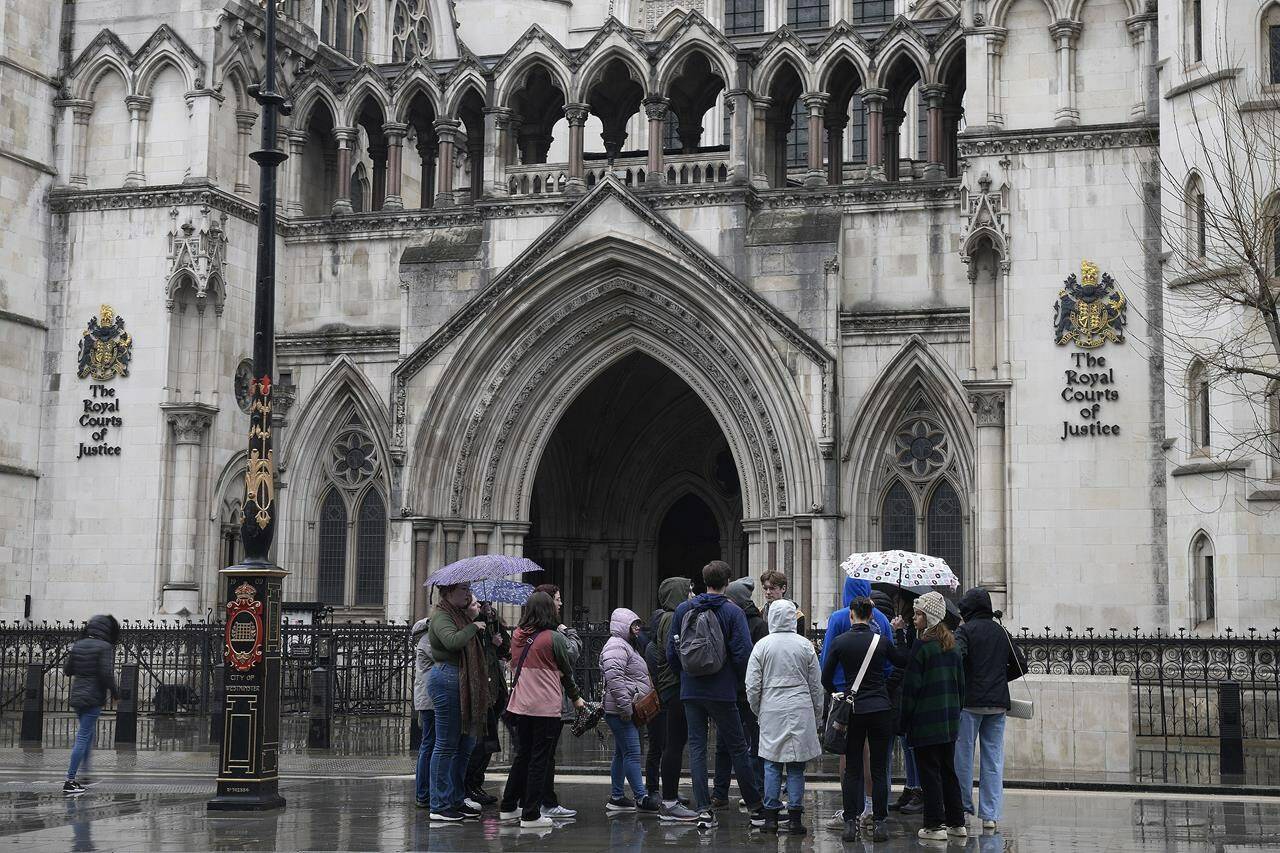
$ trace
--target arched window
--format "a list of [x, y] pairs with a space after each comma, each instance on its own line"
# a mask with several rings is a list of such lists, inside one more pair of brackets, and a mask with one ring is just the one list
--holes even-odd
[[364, 15], [358, 15], [355, 20], [352, 32], [352, 43], [351, 58], [357, 63], [364, 62], [366, 46], [366, 27]]
[[725, 33], [731, 35], [736, 34], [761, 32], [763, 28], [763, 0], [726, 0], [725, 7]]
[[336, 488], [332, 488], [327, 492], [321, 507], [319, 526], [319, 548], [317, 568], [317, 599], [326, 604], [342, 606], [345, 602], [345, 586], [347, 539], [347, 510], [342, 496]]
[[387, 515], [384, 503], [376, 489], [370, 488], [362, 499], [358, 516], [356, 593], [355, 600], [356, 605], [374, 605], [379, 606], [383, 604], [385, 583]]
[[1263, 79], [1266, 85], [1271, 86], [1280, 85], [1280, 3], [1272, 3], [1265, 11], [1261, 19], [1261, 58], [1265, 68], [1263, 72]]
[[854, 24], [887, 22], [893, 18], [893, 12], [894, 0], [852, 0], [851, 16], [850, 22]]
[[914, 500], [909, 490], [900, 480], [895, 480], [886, 493], [881, 509], [882, 550], [896, 550], [916, 551], [916, 538], [917, 514]]
[[1211, 445], [1211, 388], [1207, 367], [1201, 362], [1195, 361], [1188, 373], [1187, 397], [1189, 402], [1188, 413], [1189, 436], [1192, 452], [1207, 452]]
[[1188, 65], [1203, 62], [1203, 5], [1202, 0], [1186, 0], [1186, 17], [1185, 21], [1186, 39], [1186, 61]]
[[322, 602], [337, 607], [383, 607], [385, 600], [388, 519], [385, 498], [379, 487], [380, 456], [375, 442], [357, 415], [352, 415], [331, 441], [328, 451], [327, 483], [320, 506], [319, 519], [316, 598]]
[[1215, 556], [1213, 543], [1202, 531], [1194, 538], [1191, 550], [1192, 572], [1192, 593], [1194, 613], [1194, 623], [1198, 625], [1216, 618], [1215, 567]]
[[948, 480], [944, 479], [937, 486], [930, 497], [925, 518], [927, 554], [945, 559], [957, 577], [963, 577], [964, 559], [963, 510], [957, 492]]
[[855, 163], [867, 163], [867, 120], [866, 111], [860, 94], [854, 94], [850, 100], [848, 129], [847, 131], [850, 145], [849, 160]]
[[828, 26], [829, 12], [829, 0], [787, 0], [787, 25], [796, 29], [808, 29], [819, 28]]
[[428, 58], [432, 53], [432, 43], [427, 0], [397, 0], [392, 19], [392, 62], [405, 62], [418, 57]]
[[1199, 174], [1193, 172], [1188, 178], [1184, 193], [1186, 232], [1187, 231], [1187, 255], [1193, 262], [1202, 261], [1206, 258], [1208, 237], [1207, 204], [1203, 182]]

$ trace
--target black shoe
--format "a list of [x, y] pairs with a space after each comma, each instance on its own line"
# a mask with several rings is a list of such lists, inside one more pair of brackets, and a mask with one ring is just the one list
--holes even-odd
[[[765, 826], [768, 816], [767, 810], [762, 807], [764, 806], [760, 806], [750, 811], [749, 823], [752, 828], [761, 828]], [[775, 830], [776, 832], [776, 810], [774, 813]]]
[[473, 820], [477, 820], [481, 818], [482, 811], [465, 803], [456, 807], [456, 811], [463, 815], [464, 819]]
[[889, 840], [888, 826], [886, 820], [877, 820], [874, 825], [872, 840], [875, 842], [883, 842]]
[[900, 811], [904, 805], [912, 801], [914, 789], [905, 786], [898, 799], [892, 803], [888, 807], [890, 811]]
[[912, 796], [911, 800], [900, 808], [901, 813], [905, 815], [918, 814], [922, 814], [924, 807], [923, 792], [919, 789], [912, 789]]
[[[788, 832], [795, 835], [804, 835], [808, 831], [802, 823], [803, 808], [791, 807], [788, 812], [788, 819], [785, 827]], [[783, 832], [783, 828], [780, 824], [779, 831]]]
[[696, 823], [697, 829], [713, 829], [718, 827], [719, 823], [715, 813], [709, 809], [699, 812]]
[[622, 813], [634, 813], [637, 809], [637, 805], [635, 801], [624, 796], [619, 798], [611, 798], [606, 804], [605, 808], [606, 812], [615, 814]]
[[62, 788], [62, 792], [65, 796], [72, 797], [81, 795], [87, 793], [87, 789], [77, 781], [73, 780], [66, 780]]
[[722, 809], [728, 807], [729, 801], [727, 797], [712, 795], [710, 802], [710, 809], [715, 810]]
[[444, 822], [460, 822], [467, 818], [460, 810], [450, 808], [438, 811], [432, 810], [429, 817], [431, 821]]
[[469, 793], [469, 798], [483, 806], [487, 806], [492, 805], [497, 802], [498, 798], [488, 793], [482, 788], [477, 788]]
[[861, 838], [860, 820], [854, 820], [846, 820], [844, 823], [844, 829], [841, 837], [842, 841], [853, 842], [858, 842]]
[[637, 802], [637, 810], [641, 813], [656, 814], [660, 811], [662, 804], [661, 800], [656, 796], [651, 794]]
[[760, 828], [764, 832], [779, 832], [779, 809], [763, 809], [764, 819]]

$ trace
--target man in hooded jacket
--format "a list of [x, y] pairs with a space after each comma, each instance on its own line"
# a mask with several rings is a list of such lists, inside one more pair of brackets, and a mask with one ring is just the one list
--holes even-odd
[[78, 716], [78, 726], [63, 792], [67, 796], [77, 796], [86, 792], [86, 788], [76, 778], [79, 767], [88, 760], [96, 731], [96, 724], [109, 695], [113, 699], [119, 699], [119, 690], [114, 674], [114, 661], [115, 647], [119, 640], [120, 626], [114, 616], [102, 614], [93, 616], [87, 624], [82, 635], [71, 647], [63, 667], [63, 673], [73, 679], [68, 702]]
[[979, 586], [964, 593], [958, 605], [964, 622], [956, 632], [956, 649], [963, 660], [965, 685], [958, 735], [955, 748], [955, 772], [960, 781], [961, 799], [966, 813], [974, 814], [972, 786], [974, 743], [980, 741], [981, 761], [977, 815], [982, 820], [984, 830], [994, 831], [1001, 816], [1003, 796], [1004, 729], [1010, 698], [1008, 682], [1026, 673], [1026, 661], [1002, 625], [996, 622], [990, 594]]
[[[750, 577], [730, 582], [725, 592], [727, 598], [742, 609], [747, 620], [752, 646], [769, 634], [769, 627], [752, 597], [754, 583]], [[745, 683], [739, 682], [737, 700], [744, 733], [749, 743], [752, 758], [757, 770], [757, 783], [762, 789], [764, 776], [763, 761], [758, 757], [759, 726], [757, 718], [747, 699]], [[711, 798], [712, 808], [727, 807], [732, 765], [725, 739], [718, 737]]]
[[667, 664], [666, 639], [670, 631], [675, 610], [691, 597], [692, 587], [688, 578], [672, 577], [661, 581], [658, 590], [659, 609], [654, 612], [651, 621], [651, 641], [645, 651], [645, 658], [651, 674], [651, 679], [659, 695], [660, 709], [658, 716], [649, 724], [649, 752], [646, 763], [646, 786], [652, 793], [661, 790], [662, 805], [658, 816], [664, 821], [692, 823], [698, 814], [680, 802], [678, 790], [687, 735], [687, 725], [680, 697], [680, 675]]

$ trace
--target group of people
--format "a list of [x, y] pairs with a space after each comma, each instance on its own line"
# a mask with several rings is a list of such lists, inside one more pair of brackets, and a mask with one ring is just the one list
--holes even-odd
[[[848, 841], [889, 839], [888, 811], [922, 815], [921, 839], [943, 841], [968, 835], [967, 816], [976, 814], [984, 831], [993, 831], [1001, 817], [1004, 721], [1010, 705], [1008, 682], [1025, 672], [1025, 661], [1001, 624], [985, 589], [971, 588], [958, 601], [962, 624], [951, 630], [945, 598], [937, 592], [888, 594], [861, 580], [846, 580], [842, 608], [829, 617], [820, 656], [804, 631], [804, 615], [787, 596], [786, 574], [770, 570], [761, 576], [764, 610], [755, 605], [753, 578], [730, 581], [731, 567], [717, 559], [701, 569], [705, 592], [695, 595], [689, 578], [668, 578], [658, 586], [658, 607], [647, 621], [627, 607], [612, 611], [609, 638], [601, 651], [602, 713], [614, 742], [607, 812], [653, 814], [662, 820], [716, 827], [734, 777], [751, 825], [765, 832], [803, 833], [806, 765], [824, 752], [823, 729], [834, 706], [846, 703], [838, 728], [844, 736], [841, 759], [842, 809], [826, 824]], [[423, 735], [417, 774], [417, 800], [437, 822], [479, 819], [483, 807], [499, 800], [482, 789], [484, 768], [496, 747], [499, 718], [513, 734], [514, 753], [498, 808], [500, 820], [545, 828], [577, 814], [555, 797], [555, 753], [564, 723], [586, 709], [573, 669], [583, 647], [579, 635], [560, 621], [560, 591], [551, 584], [538, 587], [523, 607], [519, 623], [510, 636], [493, 609], [481, 607], [466, 584], [440, 588], [434, 615], [415, 624], [416, 698]], [[906, 782], [902, 795], [890, 805], [890, 771], [897, 748], [902, 751]], [[972, 785], [974, 748], [981, 743], [981, 768], [976, 809]], [[692, 785], [688, 799], [679, 795], [686, 748]], [[709, 753], [709, 726], [716, 728], [714, 759]], [[642, 756], [642, 733], [647, 733], [648, 753]]]

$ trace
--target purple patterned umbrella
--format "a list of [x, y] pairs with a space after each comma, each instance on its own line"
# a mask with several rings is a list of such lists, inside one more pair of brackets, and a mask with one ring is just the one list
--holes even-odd
[[851, 554], [840, 566], [850, 578], [875, 582], [891, 583], [903, 587], [948, 587], [954, 590], [958, 587], [959, 581], [944, 559], [901, 550]]
[[533, 585], [504, 578], [499, 578], [478, 581], [472, 584], [471, 591], [477, 600], [495, 603], [502, 603], [523, 606], [534, 591]]
[[429, 577], [424, 585], [444, 586], [461, 583], [471, 583], [484, 580], [503, 578], [522, 573], [543, 571], [541, 567], [527, 558], [498, 554], [474, 556], [460, 560], [443, 567]]

